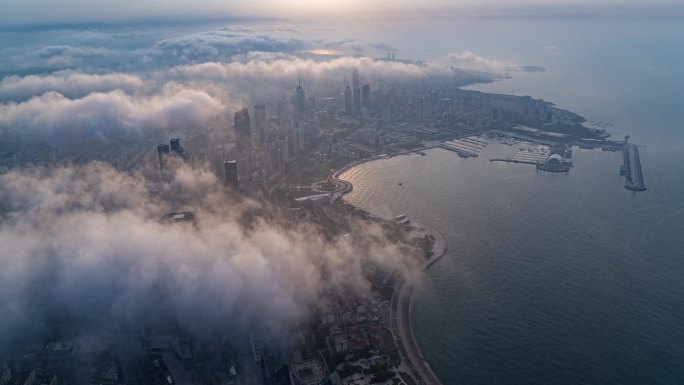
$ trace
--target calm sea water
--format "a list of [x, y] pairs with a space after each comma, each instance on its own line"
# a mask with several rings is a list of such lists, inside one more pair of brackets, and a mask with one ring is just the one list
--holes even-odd
[[540, 174], [531, 166], [487, 162], [503, 150], [503, 145], [491, 144], [478, 158], [462, 159], [452, 152], [431, 149], [426, 156], [403, 156], [363, 164], [342, 175], [355, 185], [348, 201], [387, 218], [403, 213], [440, 231], [449, 241], [449, 253], [429, 270], [412, 300], [412, 319], [416, 337], [426, 359], [444, 384], [684, 384], [684, 175], [682, 171], [684, 97], [682, 27], [643, 22], [567, 22], [554, 29], [551, 23], [540, 23], [534, 35], [531, 26], [522, 22], [517, 29], [509, 25], [509, 33], [479, 40], [489, 49], [519, 40], [522, 51], [529, 50], [529, 40], [557, 46], [563, 57], [540, 55], [526, 64], [546, 66], [545, 73], [518, 74], [511, 80], [473, 87], [485, 91], [525, 94], [544, 98], [592, 119], [611, 121], [616, 134], [631, 134], [632, 140], [647, 147], [640, 149], [647, 191], [635, 194], [623, 188], [623, 179], [618, 175], [621, 153], [574, 150], [574, 168], [566, 175]]

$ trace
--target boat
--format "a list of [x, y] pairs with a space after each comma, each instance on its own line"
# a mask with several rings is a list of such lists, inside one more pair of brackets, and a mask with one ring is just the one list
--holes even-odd
[[402, 214], [397, 216], [396, 215], [395, 220], [400, 221], [406, 218], [407, 216], [406, 214]]

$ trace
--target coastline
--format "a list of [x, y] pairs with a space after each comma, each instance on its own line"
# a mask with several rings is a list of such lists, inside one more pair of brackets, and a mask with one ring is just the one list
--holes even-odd
[[[411, 278], [396, 284], [392, 297], [390, 309], [389, 326], [394, 338], [402, 360], [401, 366], [408, 369], [409, 374], [418, 384], [427, 385], [442, 385], [424, 358], [415, 338], [411, 324], [411, 297], [414, 287], [417, 282], [417, 278]], [[442, 234], [430, 227], [419, 223], [415, 223], [418, 227], [422, 227], [428, 235], [434, 236], [433, 255], [423, 263], [421, 271], [425, 271], [445, 255], [448, 249], [448, 243]], [[336, 183], [343, 185], [342, 189], [332, 193], [334, 199], [342, 197], [353, 190], [353, 183], [338, 178], [341, 174], [350, 169], [361, 164], [375, 160], [384, 159], [380, 155], [349, 163], [333, 173], [330, 178]]]
[[[395, 312], [397, 319], [397, 330], [405, 350], [405, 359], [411, 371], [411, 375], [416, 379], [418, 383], [426, 385], [442, 385], [423, 356], [420, 348], [415, 338], [411, 322], [411, 298], [417, 279], [413, 279], [400, 283], [395, 290], [395, 296], [399, 296], [397, 300], [391, 302], [393, 311]], [[425, 228], [427, 233], [435, 236], [435, 242], [433, 246], [434, 253], [432, 257], [425, 261], [421, 270], [425, 271], [445, 255], [448, 248], [448, 244], [445, 238], [437, 231], [427, 226], [418, 223], [417, 225]]]

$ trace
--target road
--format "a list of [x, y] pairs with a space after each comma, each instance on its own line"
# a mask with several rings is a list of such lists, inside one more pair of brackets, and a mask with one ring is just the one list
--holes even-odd
[[[410, 299], [415, 281], [410, 279], [402, 283], [400, 287], [397, 287], [391, 301], [390, 326], [392, 331], [395, 336], [395, 340], [404, 364], [418, 384], [427, 385], [441, 385], [441, 383], [434, 374], [425, 360], [414, 338], [410, 322]], [[435, 236], [436, 240], [433, 247], [434, 255], [423, 266], [424, 270], [428, 268], [446, 253], [447, 249], [447, 243], [443, 236], [437, 232], [422, 225], [418, 225], [426, 228], [429, 233]], [[397, 334], [399, 338], [396, 339]]]

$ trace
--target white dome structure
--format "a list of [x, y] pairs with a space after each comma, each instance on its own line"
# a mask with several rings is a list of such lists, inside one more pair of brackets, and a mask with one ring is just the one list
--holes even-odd
[[562, 166], [563, 162], [563, 159], [561, 155], [557, 154], [553, 154], [547, 158], [546, 163], [549, 166]]

